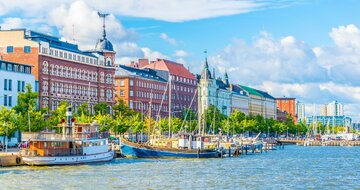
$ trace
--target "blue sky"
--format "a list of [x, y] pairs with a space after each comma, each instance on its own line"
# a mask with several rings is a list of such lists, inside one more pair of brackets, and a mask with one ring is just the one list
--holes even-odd
[[90, 0], [62, 0], [54, 1], [32, 0], [14, 0], [10, 1], [0, 0], [0, 23], [2, 29], [21, 28], [31, 29], [58, 36], [67, 41], [74, 39], [81, 49], [93, 49], [96, 41], [101, 35], [101, 21], [97, 15], [97, 10], [111, 14], [107, 19], [107, 33], [117, 52], [117, 63], [122, 64], [145, 57], [151, 60], [158, 58], [166, 58], [182, 63], [194, 73], [200, 73], [204, 58], [203, 51], [207, 48], [210, 66], [215, 69], [219, 77], [226, 71], [229, 75], [230, 82], [252, 86], [269, 92], [276, 97], [294, 97], [307, 104], [307, 113], [312, 114], [312, 104], [319, 105], [337, 100], [345, 104], [345, 113], [355, 119], [360, 120], [360, 67], [360, 1], [356, 0], [217, 0], [111, 0], [104, 1]]

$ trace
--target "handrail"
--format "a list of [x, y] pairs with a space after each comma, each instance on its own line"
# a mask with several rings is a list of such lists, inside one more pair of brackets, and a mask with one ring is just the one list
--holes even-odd
[[40, 140], [59, 141], [70, 141], [88, 139], [97, 138], [99, 137], [99, 133], [97, 132], [90, 132], [88, 133], [76, 133], [72, 135], [59, 134], [55, 133], [23, 133], [22, 136], [22, 141], [35, 140]]

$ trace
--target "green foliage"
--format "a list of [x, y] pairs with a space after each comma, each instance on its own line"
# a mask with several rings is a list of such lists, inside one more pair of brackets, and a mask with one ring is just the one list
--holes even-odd
[[82, 103], [78, 108], [77, 115], [80, 115], [89, 116], [89, 104], [85, 103]]
[[101, 102], [101, 103], [95, 105], [94, 108], [95, 114], [98, 115], [98, 114], [105, 115], [107, 114], [107, 104], [105, 102]]
[[47, 122], [48, 122], [49, 128], [51, 129], [59, 124], [60, 124], [62, 119], [66, 119], [66, 112], [67, 108], [69, 105], [67, 101], [63, 101], [62, 103], [61, 101], [57, 109], [50, 112], [50, 115]]
[[0, 109], [0, 135], [5, 135], [9, 136], [15, 132], [18, 128], [16, 124], [16, 122], [18, 118], [16, 113], [15, 110], [12, 109], [10, 110], [3, 106], [1, 106]]
[[226, 116], [220, 112], [220, 111], [216, 106], [212, 105], [210, 106], [209, 106], [205, 113], [206, 113], [206, 121], [205, 132], [209, 132], [210, 131], [214, 133], [218, 133], [218, 129], [223, 127], [221, 123], [223, 119], [226, 119]]

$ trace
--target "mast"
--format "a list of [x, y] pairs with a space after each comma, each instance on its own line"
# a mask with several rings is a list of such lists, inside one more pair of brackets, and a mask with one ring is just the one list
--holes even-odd
[[148, 142], [150, 142], [150, 133], [151, 123], [151, 119], [152, 105], [152, 98], [153, 94], [152, 93], [152, 89], [150, 95], [149, 110], [148, 109], [149, 116], [149, 120], [148, 135]]
[[172, 88], [171, 83], [172, 77], [169, 73], [169, 103], [168, 110], [169, 108], [168, 113], [168, 124], [169, 132], [168, 137], [171, 138], [171, 106], [172, 92]]

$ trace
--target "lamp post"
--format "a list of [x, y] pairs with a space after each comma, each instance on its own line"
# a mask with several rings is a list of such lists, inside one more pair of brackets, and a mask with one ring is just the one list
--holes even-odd
[[5, 152], [7, 152], [8, 146], [8, 136], [7, 138], [8, 134], [8, 125], [7, 127], [6, 123], [5, 121], [3, 125], [4, 125], [5, 128], [6, 126], [5, 135]]

